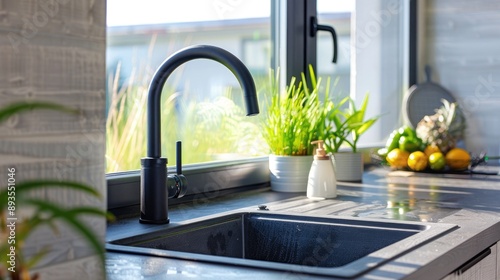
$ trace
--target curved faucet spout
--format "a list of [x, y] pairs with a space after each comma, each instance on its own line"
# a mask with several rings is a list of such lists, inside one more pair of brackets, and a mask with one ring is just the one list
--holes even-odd
[[214, 60], [226, 66], [237, 78], [243, 90], [244, 98], [246, 105], [247, 115], [254, 115], [259, 113], [259, 110], [254, 81], [249, 71], [237, 57], [225, 50], [214, 46], [200, 45], [185, 48], [175, 53], [165, 60], [157, 70], [153, 77], [148, 90], [147, 111], [147, 156], [141, 159], [141, 211], [140, 222], [145, 223], [168, 223], [167, 176], [166, 168], [167, 160], [165, 157], [161, 157], [161, 113], [160, 103], [162, 89], [167, 79], [177, 67], [186, 62], [195, 59], [202, 58]]
[[176, 68], [187, 61], [202, 58], [214, 60], [226, 66], [237, 78], [242, 88], [248, 116], [258, 114], [259, 110], [254, 81], [249, 71], [239, 59], [228, 51], [218, 47], [206, 45], [198, 45], [185, 48], [175, 53], [165, 60], [157, 70], [154, 75], [150, 84], [148, 92], [147, 111], [147, 157], [161, 157], [160, 139], [161, 135], [160, 116], [160, 100], [163, 87], [167, 79]]

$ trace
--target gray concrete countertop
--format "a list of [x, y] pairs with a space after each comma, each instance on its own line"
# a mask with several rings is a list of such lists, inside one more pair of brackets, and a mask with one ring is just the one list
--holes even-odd
[[[360, 279], [439, 279], [450, 273], [480, 252], [500, 240], [500, 176], [447, 174], [433, 174], [405, 172], [395, 172], [382, 168], [375, 168], [365, 172], [362, 183], [348, 183], [338, 182], [338, 198], [319, 201], [307, 199], [304, 193], [275, 193], [266, 188], [236, 193], [218, 198], [211, 198], [207, 195], [200, 195], [192, 201], [170, 207], [170, 225], [146, 225], [138, 223], [138, 216], [121, 218], [116, 222], [108, 226], [107, 241], [138, 234], [149, 230], [165, 228], [186, 220], [243, 208], [255, 210], [258, 204], [266, 204], [271, 211], [281, 212], [370, 218], [457, 224], [460, 228], [426, 244], [363, 275]], [[323, 278], [277, 271], [165, 258], [120, 253], [108, 252], [106, 259], [107, 279], [174, 279], [192, 278], [215, 279], [320, 279]]]

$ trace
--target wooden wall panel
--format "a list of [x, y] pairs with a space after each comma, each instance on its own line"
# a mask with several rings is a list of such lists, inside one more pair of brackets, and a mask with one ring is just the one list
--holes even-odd
[[[65, 190], [45, 190], [32, 192], [32, 196], [49, 200], [64, 206], [88, 205], [106, 209], [105, 159], [105, 37], [106, 31], [105, 0], [0, 0], [0, 107], [19, 100], [50, 101], [77, 108], [83, 112], [78, 116], [44, 110], [28, 112], [10, 119], [0, 125], [0, 188], [4, 188], [7, 181], [7, 167], [16, 167], [16, 182], [40, 178], [78, 181], [94, 187], [103, 195], [101, 200]], [[32, 234], [25, 247], [26, 254], [33, 255], [47, 245], [52, 250], [39, 265], [46, 279], [81, 279], [84, 274], [86, 279], [101, 279], [95, 255], [83, 238], [68, 228], [60, 226], [59, 234], [54, 234], [49, 228], [42, 228]], [[104, 239], [106, 223], [103, 218], [85, 218], [86, 225]], [[18, 209], [18, 216], [29, 215], [33, 209]], [[58, 268], [55, 274], [51, 267]]]

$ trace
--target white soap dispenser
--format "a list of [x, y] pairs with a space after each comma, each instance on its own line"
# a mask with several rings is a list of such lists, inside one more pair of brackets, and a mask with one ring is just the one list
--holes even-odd
[[333, 164], [330, 158], [326, 153], [323, 146], [325, 142], [322, 140], [312, 141], [311, 145], [312, 144], [316, 144], [319, 146], [315, 151], [314, 161], [313, 162], [309, 174], [307, 189], [307, 198], [336, 198], [336, 179]]

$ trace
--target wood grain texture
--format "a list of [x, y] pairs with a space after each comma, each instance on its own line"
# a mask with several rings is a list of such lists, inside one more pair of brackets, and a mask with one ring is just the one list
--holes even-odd
[[[440, 83], [455, 95], [467, 117], [466, 147], [473, 152], [486, 152], [491, 155], [496, 155], [500, 153], [500, 145], [498, 141], [500, 134], [500, 115], [498, 111], [500, 104], [500, 57], [498, 53], [500, 46], [500, 2], [493, 0], [467, 1], [462, 0], [427, 0], [426, 4], [425, 17], [426, 22], [425, 37], [426, 44], [424, 60], [434, 68], [433, 80]], [[419, 72], [421, 82], [423, 79], [423, 68]]]
[[[25, 112], [9, 119], [0, 126], [0, 188], [4, 188], [7, 181], [7, 167], [16, 167], [16, 182], [37, 179], [49, 179], [77, 181], [93, 187], [102, 194], [101, 200], [67, 190], [39, 190], [32, 192], [31, 196], [48, 200], [64, 206], [92, 206], [106, 209], [105, 160], [105, 37], [106, 31], [105, 0], [60, 0], [54, 1], [20, 0], [16, 1], [0, 1], [0, 89], [0, 108], [15, 101], [49, 101], [79, 109], [83, 114], [74, 115], [44, 110]], [[51, 250], [40, 263], [42, 279], [103, 279], [95, 254], [85, 240], [65, 225], [59, 225], [57, 234], [48, 228], [41, 228], [31, 234], [25, 246], [25, 253], [30, 256], [46, 247]], [[107, 222], [102, 218], [90, 217], [83, 220], [103, 241]], [[20, 217], [30, 215], [33, 210], [20, 207], [16, 213]]]

